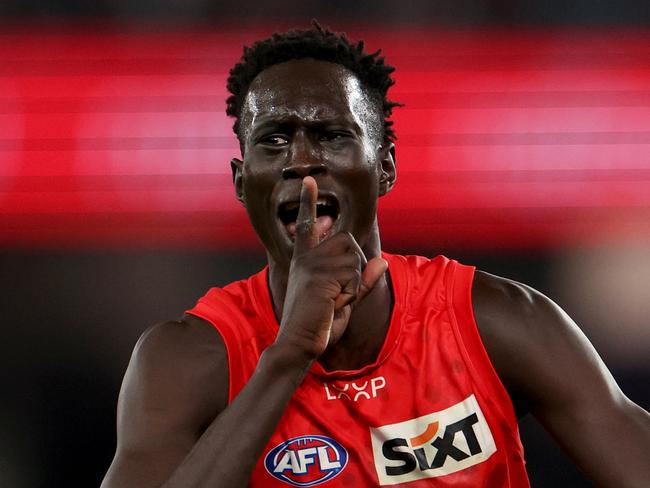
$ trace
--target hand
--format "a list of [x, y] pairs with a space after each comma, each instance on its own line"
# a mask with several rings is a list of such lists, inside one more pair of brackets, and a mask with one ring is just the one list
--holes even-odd
[[276, 343], [284, 342], [313, 359], [321, 355], [329, 345], [335, 343], [344, 333], [354, 306], [366, 297], [387, 269], [387, 262], [379, 256], [367, 262], [362, 250], [350, 233], [340, 232], [321, 242], [317, 222], [316, 205], [318, 190], [315, 180], [310, 176], [303, 178], [294, 247], [280, 329]]

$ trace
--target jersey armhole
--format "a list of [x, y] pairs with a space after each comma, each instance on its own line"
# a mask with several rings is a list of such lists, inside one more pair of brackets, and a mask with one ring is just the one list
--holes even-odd
[[195, 307], [185, 312], [185, 313], [193, 315], [206, 321], [214, 327], [221, 337], [227, 354], [228, 374], [228, 404], [231, 403], [238, 392], [242, 388], [236, 389], [236, 383], [237, 379], [233, 377], [233, 346], [236, 342], [234, 337], [229, 337], [229, 329], [226, 327], [221, 327], [210, 318], [214, 313], [210, 307], [204, 303], [198, 302]]
[[509, 395], [498, 375], [486, 350], [479, 332], [473, 309], [471, 291], [476, 267], [463, 265], [453, 260], [449, 264], [447, 276], [447, 298], [449, 305], [449, 312], [453, 330], [458, 344], [473, 381], [479, 390], [484, 400], [493, 404], [503, 419], [517, 431], [517, 420], [513, 405]]

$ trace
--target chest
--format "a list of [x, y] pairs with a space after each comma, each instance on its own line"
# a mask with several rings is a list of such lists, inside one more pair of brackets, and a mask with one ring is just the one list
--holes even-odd
[[405, 482], [419, 482], [452, 473], [461, 473], [489, 459], [497, 449], [489, 422], [492, 412], [484, 413], [486, 407], [480, 405], [454, 337], [440, 316], [429, 325], [440, 329], [426, 334], [421, 329], [427, 324], [420, 319], [405, 318], [399, 337], [383, 361], [357, 375], [318, 374], [313, 370], [295, 394], [260, 460], [258, 476], [270, 487], [270, 478], [298, 486], [310, 486], [332, 479], [332, 486], [366, 486], [389, 485]]

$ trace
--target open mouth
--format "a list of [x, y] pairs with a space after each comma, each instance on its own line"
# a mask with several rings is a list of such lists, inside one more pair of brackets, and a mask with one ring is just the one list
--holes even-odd
[[[320, 240], [325, 239], [330, 233], [339, 215], [340, 211], [338, 201], [333, 196], [319, 196], [316, 203], [316, 207], [317, 217], [314, 225]], [[280, 205], [278, 211], [278, 216], [287, 231], [291, 241], [295, 241], [296, 229], [296, 225], [299, 209], [299, 201], [291, 201]]]

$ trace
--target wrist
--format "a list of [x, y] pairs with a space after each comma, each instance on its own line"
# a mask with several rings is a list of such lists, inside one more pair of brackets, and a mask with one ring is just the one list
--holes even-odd
[[269, 369], [272, 373], [274, 380], [285, 377], [297, 383], [296, 386], [301, 383], [316, 358], [299, 349], [287, 343], [278, 343], [276, 342], [265, 349], [260, 359], [260, 363], [265, 369]]
[[292, 322], [283, 320], [275, 340], [274, 345], [282, 349], [288, 358], [293, 358], [299, 362], [304, 360], [312, 362], [318, 358], [327, 348], [327, 337], [330, 335], [326, 333], [320, 333], [316, 330], [312, 330], [314, 323], [306, 327], [304, 323], [298, 322]]

